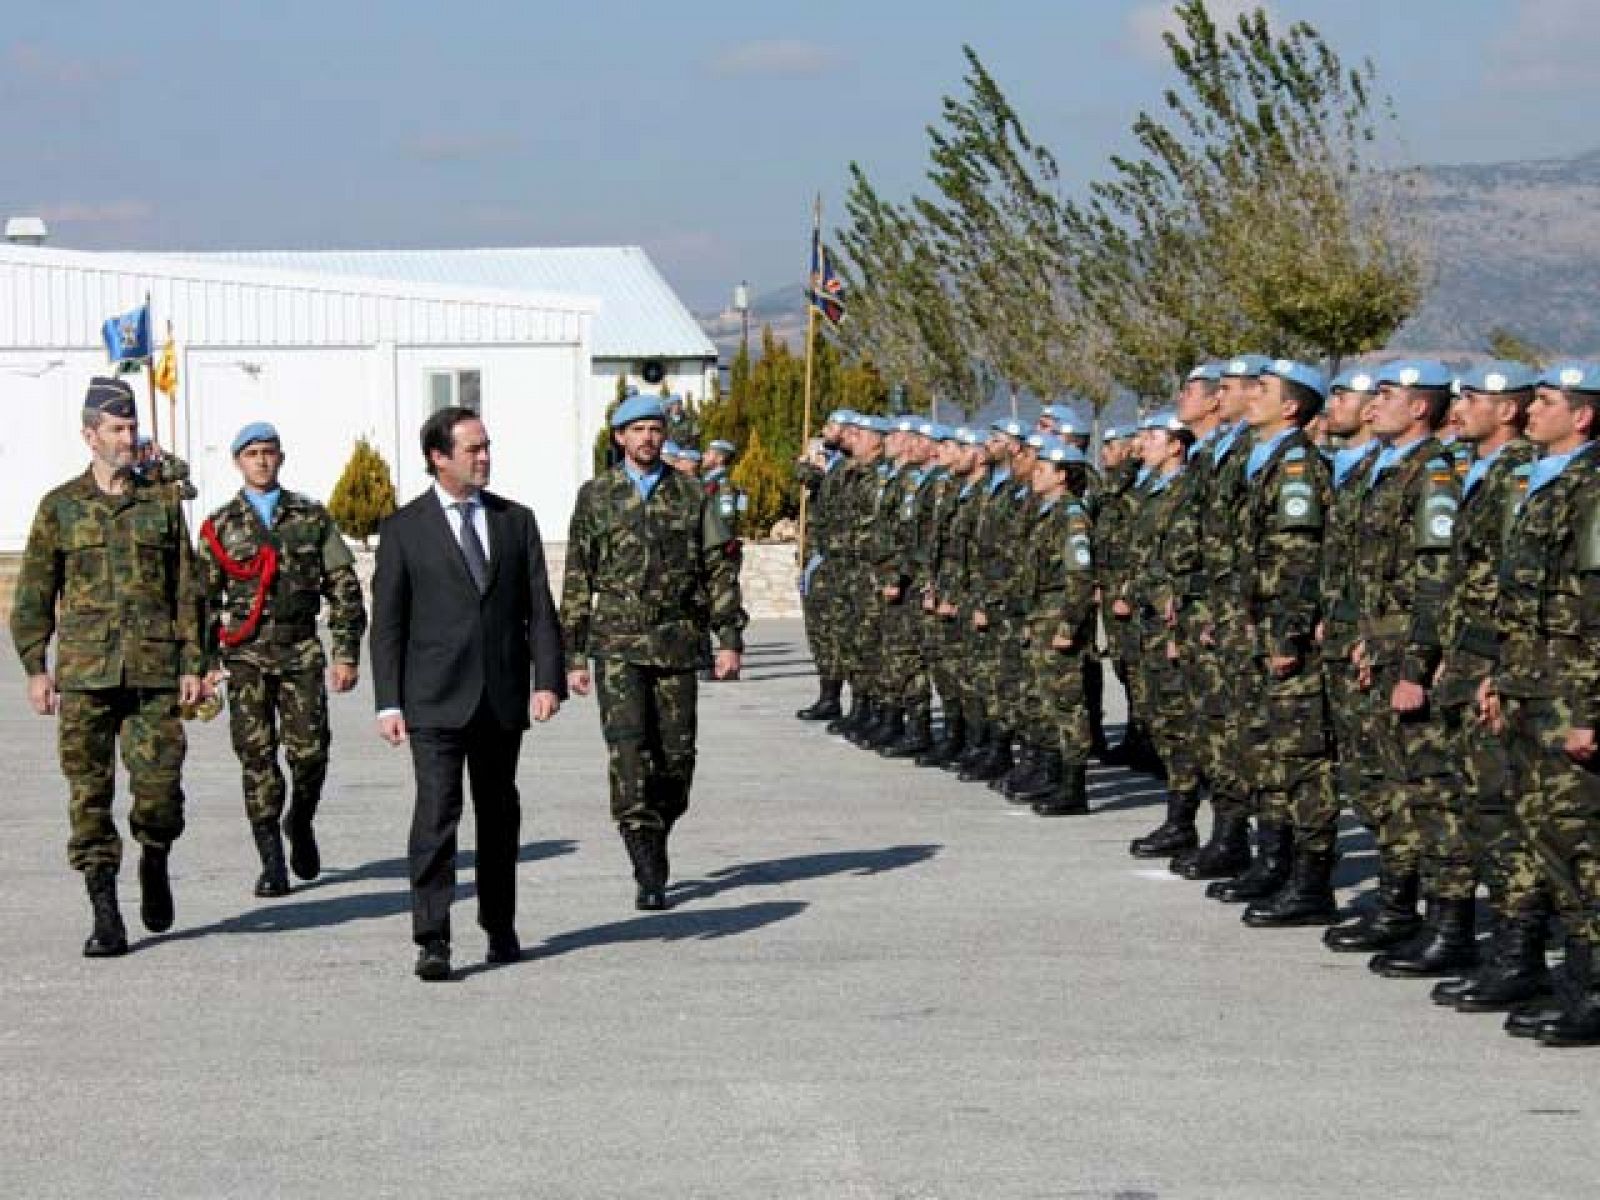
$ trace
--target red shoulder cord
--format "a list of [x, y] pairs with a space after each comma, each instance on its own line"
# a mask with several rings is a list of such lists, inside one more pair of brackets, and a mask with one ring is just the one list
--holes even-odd
[[234, 631], [219, 627], [218, 635], [221, 645], [231, 648], [238, 645], [252, 636], [257, 628], [278, 566], [278, 556], [275, 548], [269, 543], [264, 543], [248, 561], [240, 563], [229, 556], [223, 548], [212, 520], [208, 518], [201, 524], [200, 533], [220, 566], [230, 578], [240, 581], [256, 579], [256, 592], [249, 613], [244, 622]]

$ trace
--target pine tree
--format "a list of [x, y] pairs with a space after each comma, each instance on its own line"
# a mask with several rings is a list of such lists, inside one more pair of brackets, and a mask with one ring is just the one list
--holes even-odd
[[734, 485], [746, 494], [748, 507], [744, 519], [745, 527], [763, 536], [777, 520], [789, 513], [791, 501], [791, 474], [771, 452], [759, 431], [752, 431], [731, 474]]
[[345, 537], [359, 539], [365, 546], [381, 521], [396, 510], [396, 496], [388, 464], [365, 437], [357, 440], [352, 455], [340, 477], [329, 500], [328, 509]]

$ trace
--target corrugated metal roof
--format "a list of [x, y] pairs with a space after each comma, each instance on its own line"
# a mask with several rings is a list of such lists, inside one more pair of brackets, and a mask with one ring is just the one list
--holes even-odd
[[525, 247], [422, 250], [221, 252], [185, 254], [178, 257], [430, 284], [578, 294], [599, 299], [601, 305], [593, 323], [591, 352], [594, 358], [716, 358], [716, 348], [640, 247]]

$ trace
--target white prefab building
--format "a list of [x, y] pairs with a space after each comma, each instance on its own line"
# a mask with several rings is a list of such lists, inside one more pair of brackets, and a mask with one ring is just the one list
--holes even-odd
[[268, 267], [296, 272], [390, 279], [431, 286], [461, 286], [590, 296], [598, 300], [591, 343], [591, 399], [602, 408], [614, 400], [619, 376], [643, 390], [654, 391], [663, 386], [695, 405], [707, 399], [717, 372], [718, 350], [640, 247], [617, 247], [527, 247], [427, 250], [234, 252], [194, 256], [199, 259]]
[[[171, 321], [179, 350], [177, 431], [169, 430], [166, 398], [154, 405], [161, 441], [190, 462], [199, 494], [190, 515], [196, 522], [240, 486], [228, 448], [235, 431], [253, 419], [273, 421], [285, 440], [285, 485], [323, 499], [329, 497], [358, 437], [367, 436], [390, 463], [402, 504], [427, 483], [418, 441], [420, 423], [441, 404], [463, 402], [480, 409], [494, 441], [494, 489], [533, 506], [548, 539], [562, 541], [577, 488], [592, 472], [591, 448], [605, 412], [593, 395], [591, 338], [598, 302], [592, 296], [416, 282], [162, 256], [73, 252], [38, 246], [0, 245], [0, 552], [21, 549], [40, 494], [86, 467], [87, 454], [79, 432], [81, 401], [90, 376], [108, 372], [101, 323], [150, 299], [156, 345]], [[146, 379], [135, 377], [143, 429], [152, 425]]]

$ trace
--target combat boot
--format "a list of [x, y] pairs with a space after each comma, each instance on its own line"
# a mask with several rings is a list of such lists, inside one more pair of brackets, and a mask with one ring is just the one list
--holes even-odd
[[843, 712], [840, 701], [843, 684], [841, 680], [819, 675], [819, 693], [817, 699], [810, 705], [797, 711], [795, 715], [799, 720], [811, 722], [818, 721], [829, 721], [839, 718]]
[[92, 958], [120, 956], [129, 952], [126, 931], [118, 906], [115, 868], [108, 866], [96, 866], [85, 870], [84, 877], [93, 915], [92, 930], [83, 947], [83, 956]]
[[930, 716], [924, 713], [906, 718], [903, 733], [898, 739], [880, 748], [878, 752], [883, 757], [889, 759], [915, 759], [931, 751], [933, 747]]
[[1014, 766], [1009, 732], [996, 725], [990, 725], [989, 742], [982, 755], [959, 773], [958, 778], [964, 782], [987, 782], [1005, 776]]
[[1566, 942], [1565, 964], [1558, 993], [1562, 1009], [1558, 1016], [1540, 1023], [1535, 1036], [1541, 1044], [1554, 1047], [1575, 1047], [1600, 1045], [1600, 992], [1596, 991], [1593, 957], [1594, 947], [1588, 940], [1568, 935]]
[[1176, 856], [1169, 865], [1169, 871], [1183, 878], [1196, 881], [1231, 879], [1248, 869], [1251, 863], [1250, 829], [1248, 815], [1241, 810], [1218, 810], [1213, 806], [1212, 828], [1208, 841], [1193, 852]]
[[1427, 916], [1422, 927], [1412, 939], [1388, 951], [1375, 955], [1368, 965], [1373, 972], [1388, 978], [1423, 978], [1453, 974], [1476, 966], [1478, 962], [1475, 934], [1475, 899], [1428, 899]]
[[666, 909], [665, 839], [661, 831], [622, 826], [620, 832], [633, 869], [633, 875], [636, 885], [635, 908], [642, 911], [660, 911]]
[[900, 706], [885, 706], [883, 711], [885, 715], [878, 725], [863, 736], [857, 744], [864, 750], [879, 751], [893, 744], [906, 735], [906, 722], [905, 709]]
[[1017, 754], [1011, 770], [998, 779], [989, 781], [989, 789], [1016, 801], [1019, 790], [1037, 786], [1041, 781], [1043, 769], [1042, 750], [1032, 742], [1022, 741], [1017, 748]]
[[940, 736], [929, 749], [916, 757], [914, 762], [917, 767], [944, 767], [958, 757], [964, 750], [966, 731], [965, 723], [960, 713], [946, 710]]
[[1268, 898], [1287, 883], [1292, 864], [1293, 828], [1288, 823], [1258, 823], [1256, 860], [1249, 869], [1234, 879], [1209, 885], [1206, 896], [1227, 903], [1238, 903]]
[[965, 748], [949, 762], [942, 765], [942, 769], [958, 774], [975, 764], [988, 753], [992, 736], [991, 725], [981, 720], [974, 720], [968, 727]]
[[1504, 1011], [1551, 994], [1552, 982], [1545, 955], [1548, 915], [1540, 908], [1530, 912], [1501, 916], [1496, 923], [1486, 960], [1477, 972], [1464, 978], [1460, 986], [1452, 989], [1443, 983], [1434, 989], [1436, 1002], [1453, 1005], [1458, 1011], [1467, 1013]]
[[263, 898], [277, 898], [287, 895], [290, 889], [282, 839], [276, 821], [252, 822], [253, 836], [263, 868], [254, 889], [254, 895]]
[[1421, 922], [1417, 913], [1418, 877], [1415, 872], [1400, 873], [1380, 864], [1377, 905], [1354, 920], [1328, 929], [1323, 936], [1324, 945], [1336, 952], [1377, 952], [1397, 946], [1414, 936]]
[[1066, 764], [1062, 767], [1060, 787], [1052, 796], [1035, 802], [1031, 810], [1040, 817], [1057, 817], [1081, 815], [1088, 815], [1090, 811], [1088, 801], [1086, 777], [1087, 771], [1086, 764]]
[[1158, 858], [1174, 856], [1199, 845], [1195, 821], [1199, 806], [1198, 791], [1168, 791], [1166, 817], [1163, 823], [1150, 833], [1134, 839], [1130, 844], [1130, 854], [1137, 858]]
[[851, 719], [842, 731], [843, 737], [852, 744], [860, 746], [862, 738], [866, 736], [880, 724], [884, 715], [884, 707], [875, 698], [865, 697], [861, 703], [859, 715]]
[[297, 798], [290, 806], [285, 816], [284, 830], [287, 835], [289, 847], [289, 865], [295, 876], [304, 881], [315, 880], [321, 873], [320, 851], [313, 828], [313, 821], [317, 808], [316, 802]]
[[1288, 883], [1270, 896], [1249, 905], [1242, 916], [1243, 923], [1256, 928], [1294, 927], [1332, 924], [1337, 918], [1337, 909], [1331, 881], [1335, 855], [1330, 851], [1313, 851], [1297, 846], [1294, 853], [1292, 872]]
[[863, 702], [862, 698], [856, 690], [852, 689], [849, 711], [829, 721], [825, 728], [825, 732], [835, 735], [844, 735], [851, 726], [860, 719]]
[[145, 928], [152, 933], [163, 933], [171, 928], [175, 918], [174, 904], [168, 870], [169, 849], [165, 847], [143, 846], [138, 871], [141, 894], [140, 916]]
[[1007, 797], [1014, 803], [1029, 804], [1054, 801], [1060, 793], [1064, 778], [1064, 761], [1061, 752], [1054, 748], [1036, 750], [1038, 766], [1033, 776], [1021, 782]]

